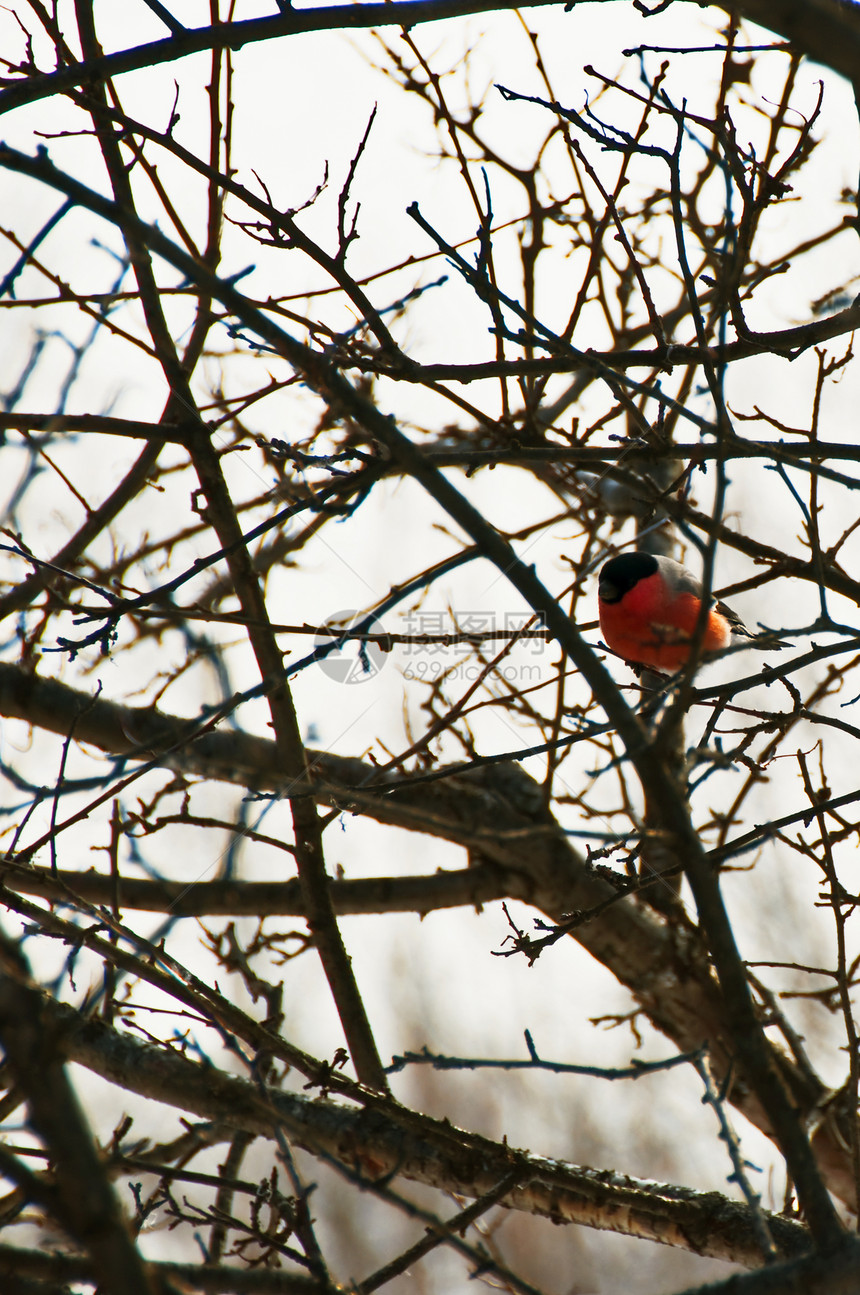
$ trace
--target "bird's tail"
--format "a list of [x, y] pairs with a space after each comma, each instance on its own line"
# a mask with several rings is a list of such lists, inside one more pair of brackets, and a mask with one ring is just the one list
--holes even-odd
[[744, 627], [742, 630], [734, 629], [733, 635], [743, 647], [766, 651], [774, 649], [779, 649], [795, 646], [791, 642], [777, 638], [773, 631], [767, 631], [757, 634], [753, 634]]
[[790, 642], [777, 638], [774, 632], [768, 630], [755, 634], [749, 630], [735, 611], [722, 602], [717, 602], [715, 610], [728, 621], [731, 631], [733, 640], [740, 646], [762, 650], [780, 649], [794, 646]]

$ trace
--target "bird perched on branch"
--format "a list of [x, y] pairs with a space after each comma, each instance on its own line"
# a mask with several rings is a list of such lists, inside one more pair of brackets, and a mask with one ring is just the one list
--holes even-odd
[[[606, 644], [628, 663], [666, 674], [680, 670], [687, 663], [702, 603], [702, 583], [681, 564], [667, 557], [636, 551], [612, 558], [602, 566], [599, 577], [598, 597], [600, 625]], [[701, 641], [701, 654], [705, 657], [724, 651], [734, 643], [763, 650], [791, 646], [771, 635], [752, 635], [734, 611], [721, 602], [716, 602], [708, 609]]]

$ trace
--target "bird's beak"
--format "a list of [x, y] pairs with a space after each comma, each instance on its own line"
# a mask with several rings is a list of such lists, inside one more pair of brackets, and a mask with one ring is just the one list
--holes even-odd
[[618, 600], [619, 596], [619, 592], [615, 585], [607, 578], [600, 578], [598, 589], [599, 598], [606, 602], [613, 602]]

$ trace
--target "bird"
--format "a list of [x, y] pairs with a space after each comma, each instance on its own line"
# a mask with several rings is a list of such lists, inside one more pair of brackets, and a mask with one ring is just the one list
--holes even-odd
[[[670, 558], [633, 550], [610, 559], [600, 569], [598, 589], [599, 621], [606, 645], [633, 667], [644, 667], [663, 674], [672, 674], [686, 666], [704, 595], [701, 582], [682, 564]], [[735, 612], [722, 602], [715, 602], [708, 608], [699, 649], [705, 658], [724, 651], [735, 643], [764, 650], [791, 645], [770, 635], [756, 636], [749, 631]]]

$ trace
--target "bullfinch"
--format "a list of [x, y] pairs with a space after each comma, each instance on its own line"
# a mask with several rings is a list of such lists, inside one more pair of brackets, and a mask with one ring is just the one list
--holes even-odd
[[[602, 566], [599, 577], [598, 597], [600, 625], [606, 644], [632, 666], [643, 666], [661, 673], [674, 673], [686, 665], [701, 606], [703, 592], [701, 582], [681, 564], [667, 557], [636, 551], [612, 558]], [[735, 641], [764, 650], [790, 645], [771, 636], [758, 639], [746, 628], [736, 613], [723, 603], [715, 602], [708, 611], [701, 642], [702, 655], [707, 656], [724, 651]]]

